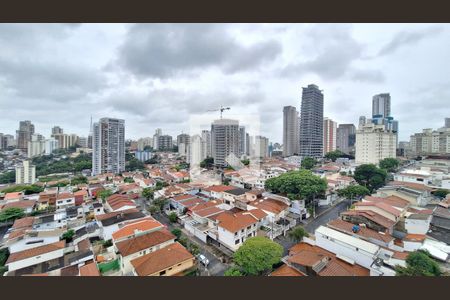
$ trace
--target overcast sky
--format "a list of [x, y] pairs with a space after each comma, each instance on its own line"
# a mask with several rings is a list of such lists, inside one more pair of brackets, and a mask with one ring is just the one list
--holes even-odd
[[188, 132], [198, 113], [212, 119], [219, 117], [219, 112], [205, 112], [223, 105], [232, 107], [223, 116], [239, 118], [243, 113], [261, 124], [261, 133], [274, 142], [282, 142], [282, 106], [291, 105], [300, 108], [301, 88], [312, 83], [316, 84], [324, 91], [325, 115], [340, 123], [357, 123], [360, 115], [370, 116], [372, 95], [389, 91], [392, 98], [392, 114], [399, 122], [400, 140], [409, 140], [409, 135], [424, 128], [435, 128], [443, 126], [445, 116], [450, 118], [450, 26], [445, 24], [190, 24], [0, 24], [0, 132], [14, 135], [20, 120], [30, 120], [35, 124], [36, 132], [48, 137], [52, 126], [59, 125], [67, 132], [87, 136], [91, 114], [94, 121], [102, 117], [124, 118], [126, 123], [126, 139], [152, 136], [156, 128], [175, 136], [183, 131]]

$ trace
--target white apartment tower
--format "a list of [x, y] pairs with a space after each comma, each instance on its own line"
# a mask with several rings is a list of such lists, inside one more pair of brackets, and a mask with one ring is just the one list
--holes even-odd
[[121, 119], [107, 118], [101, 118], [98, 122], [93, 124], [93, 145], [92, 168], [92, 175], [95, 176], [99, 174], [111, 172], [114, 173], [120, 173], [125, 171], [125, 121]]
[[332, 120], [328, 118], [324, 118], [323, 131], [324, 142], [323, 143], [324, 155], [328, 153], [329, 152], [336, 150], [337, 134], [337, 123]]
[[368, 123], [356, 131], [355, 156], [355, 162], [358, 164], [378, 164], [380, 160], [387, 158], [396, 158], [396, 136], [394, 132], [390, 130], [386, 130], [384, 125], [377, 125], [372, 123]]
[[211, 148], [211, 132], [208, 130], [202, 130], [202, 134], [203, 150], [205, 157], [212, 157]]
[[16, 166], [15, 171], [16, 169], [16, 184], [33, 184], [35, 183], [36, 169], [35, 165], [31, 165], [29, 160], [24, 160], [21, 165]]
[[291, 106], [285, 106], [283, 109], [283, 156], [287, 157], [296, 154], [298, 154], [299, 150], [299, 117], [298, 112], [295, 107]]
[[214, 159], [214, 165], [223, 167], [227, 165], [226, 160], [229, 155], [233, 154], [237, 157], [239, 157], [239, 121], [235, 120], [227, 119], [220, 119], [214, 121], [211, 126], [212, 155]]

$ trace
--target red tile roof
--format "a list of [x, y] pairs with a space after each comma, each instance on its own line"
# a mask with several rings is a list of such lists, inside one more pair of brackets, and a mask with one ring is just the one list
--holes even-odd
[[13, 225], [12, 228], [16, 230], [18, 229], [25, 228], [30, 228], [33, 224], [35, 218], [33, 217], [24, 217], [26, 218], [17, 219], [15, 220]]
[[396, 224], [393, 221], [379, 214], [372, 211], [366, 210], [349, 210], [351, 211], [346, 211], [341, 213], [341, 215], [356, 216], [361, 216], [366, 218], [386, 228], [391, 228]]
[[371, 229], [364, 227], [360, 227], [358, 232], [354, 233], [352, 230], [354, 226], [354, 224], [344, 221], [340, 219], [336, 219], [331, 221], [326, 225], [329, 227], [348, 234], [353, 235], [358, 235], [367, 238], [375, 239], [383, 242], [388, 243], [394, 240], [394, 239], [390, 234], [386, 233], [381, 233]]
[[252, 225], [257, 223], [261, 218], [266, 216], [267, 214], [262, 211], [257, 209], [250, 211], [245, 211], [237, 213], [231, 213], [227, 211], [219, 214], [214, 218], [219, 222], [218, 226], [223, 228], [233, 233]]
[[116, 243], [117, 248], [123, 257], [127, 256], [146, 249], [156, 246], [168, 241], [173, 240], [176, 238], [173, 234], [166, 229], [161, 229], [129, 239]]
[[41, 246], [17, 252], [10, 254], [10, 255], [6, 263], [7, 264], [17, 261], [36, 256], [51, 252], [58, 250], [64, 249], [65, 247], [65, 242], [64, 240], [53, 243]]
[[275, 270], [269, 275], [272, 276], [304, 276], [306, 275], [302, 273], [294, 268], [289, 266], [285, 264], [282, 265], [282, 266]]
[[119, 229], [112, 234], [113, 239], [116, 240], [126, 237], [135, 235], [136, 232], [140, 233], [153, 230], [158, 228], [162, 228], [163, 226], [161, 223], [155, 220], [149, 219], [145, 219], [141, 220], [138, 220], [128, 224]]
[[100, 273], [95, 263], [93, 262], [91, 262], [79, 268], [80, 276], [100, 276]]
[[388, 204], [381, 202], [371, 202], [367, 201], [369, 202], [361, 202], [355, 203], [355, 206], [358, 207], [376, 207], [389, 213], [396, 217], [399, 217], [401, 214], [401, 212], [395, 208]]
[[220, 185], [215, 185], [205, 188], [204, 190], [208, 191], [217, 192], [222, 192], [235, 189], [236, 188], [232, 186]]
[[11, 202], [6, 204], [1, 208], [2, 210], [14, 207], [19, 208], [28, 209], [26, 208], [31, 208], [35, 206], [36, 202], [35, 200], [18, 200], [20, 201]]

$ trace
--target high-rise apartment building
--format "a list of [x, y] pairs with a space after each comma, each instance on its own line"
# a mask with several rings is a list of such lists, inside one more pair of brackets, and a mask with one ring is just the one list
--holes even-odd
[[372, 116], [381, 116], [382, 118], [386, 118], [391, 116], [391, 97], [389, 93], [381, 93], [383, 94], [378, 94], [373, 96], [372, 103]]
[[445, 126], [446, 128], [450, 128], [450, 118], [445, 118]]
[[166, 151], [174, 149], [173, 148], [173, 141], [172, 136], [168, 135], [159, 135], [157, 145], [158, 143], [158, 150], [162, 151]]
[[339, 125], [336, 132], [336, 149], [339, 150], [344, 153], [349, 154], [353, 153], [354, 151], [355, 142], [356, 136], [355, 137], [356, 131], [356, 127], [352, 124], [339, 124]]
[[31, 141], [28, 142], [27, 152], [28, 158], [32, 158], [34, 157], [43, 155], [45, 152], [45, 139], [42, 135], [38, 134], [33, 134], [31, 137]]
[[60, 133], [58, 134], [52, 134], [51, 137], [58, 141], [59, 145], [59, 147], [63, 149], [67, 149], [71, 147], [76, 146], [79, 141], [78, 140], [78, 136], [75, 134], [70, 134]]
[[44, 153], [45, 155], [49, 155], [52, 154], [55, 150], [59, 149], [59, 142], [56, 140], [52, 138], [53, 139], [46, 139], [45, 142], [45, 148]]
[[246, 155], [249, 156], [250, 154], [250, 136], [248, 132], [246, 134]]
[[420, 133], [416, 133], [410, 136], [410, 147], [411, 155], [417, 156], [428, 155], [446, 155], [450, 154], [450, 128], [443, 127], [436, 130], [430, 129], [432, 128], [425, 129]]
[[247, 151], [246, 150], [246, 131], [245, 126], [240, 126], [239, 129], [239, 156], [246, 155]]
[[92, 175], [95, 176], [99, 174], [112, 172], [113, 173], [120, 173], [125, 171], [125, 121], [121, 119], [107, 118], [102, 118], [97, 122], [93, 124], [93, 143], [92, 166]]
[[16, 184], [35, 184], [36, 169], [35, 165], [31, 165], [29, 160], [24, 160], [21, 164], [15, 167], [16, 175]]
[[311, 84], [307, 87], [302, 89], [302, 96], [300, 120], [300, 144], [299, 155], [305, 157], [319, 158], [323, 156], [323, 121], [324, 97], [322, 92], [317, 85]]
[[265, 158], [269, 156], [269, 139], [265, 137], [261, 136], [255, 136], [254, 141], [254, 148], [253, 146], [254, 151], [253, 156], [256, 158], [260, 159]]
[[287, 157], [296, 154], [298, 154], [299, 150], [299, 130], [300, 128], [298, 112], [295, 107], [291, 106], [285, 106], [283, 109], [283, 156]]
[[204, 143], [203, 138], [199, 135], [194, 135], [190, 140], [188, 153], [189, 153], [188, 157], [188, 161], [191, 167], [192, 168], [199, 167], [200, 163], [206, 158]]
[[61, 134], [63, 134], [63, 129], [59, 126], [54, 126], [52, 129], [52, 135]]
[[190, 136], [187, 134], [183, 133], [179, 135], [178, 134], [177, 138], [178, 154], [182, 156], [187, 156], [187, 154], [190, 142]]
[[158, 128], [155, 130], [155, 134], [153, 136], [153, 149], [155, 150], [159, 150], [159, 146], [158, 144], [159, 140], [159, 136], [163, 135], [162, 134], [162, 130], [161, 128]]
[[362, 128], [367, 122], [367, 120], [365, 116], [360, 116], [359, 118], [358, 129], [362, 129]]
[[220, 119], [214, 121], [211, 126], [212, 153], [214, 160], [214, 164], [218, 166], [226, 166], [227, 164], [226, 160], [230, 154], [234, 154], [237, 158], [239, 155], [239, 123], [237, 120], [225, 119]]
[[144, 148], [147, 147], [153, 147], [153, 139], [150, 137], [146, 137], [138, 139], [137, 144], [137, 150], [140, 151], [144, 151]]
[[386, 129], [384, 125], [379, 125], [372, 123], [368, 123], [356, 131], [355, 156], [355, 162], [358, 164], [378, 164], [380, 160], [387, 158], [396, 158], [396, 136], [394, 132]]
[[25, 121], [20, 121], [19, 126], [19, 130], [16, 131], [17, 147], [19, 149], [25, 152], [27, 152], [28, 148], [28, 142], [31, 141], [31, 137], [34, 133], [35, 132], [35, 128], [31, 121], [27, 120]]
[[84, 137], [78, 137], [77, 139], [77, 143], [76, 143], [79, 147], [84, 148], [88, 148], [88, 138]]
[[323, 147], [324, 151], [323, 153], [324, 155], [329, 152], [336, 150], [337, 128], [337, 123], [332, 120], [328, 118], [324, 118], [323, 129]]
[[0, 133], [0, 150], [6, 149], [7, 147], [7, 142], [6, 138], [5, 138], [3, 133]]
[[212, 157], [211, 148], [211, 132], [208, 130], [202, 130], [202, 136], [203, 150], [205, 157]]

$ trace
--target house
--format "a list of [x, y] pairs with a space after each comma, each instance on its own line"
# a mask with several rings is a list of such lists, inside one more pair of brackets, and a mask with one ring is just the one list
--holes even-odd
[[30, 214], [33, 210], [37, 202], [38, 201], [32, 200], [17, 200], [19, 201], [9, 202], [1, 207], [0, 211], [3, 210], [5, 210], [11, 208], [19, 208], [23, 209], [26, 214]]
[[159, 222], [150, 217], [145, 218], [125, 224], [112, 234], [113, 243], [117, 243], [121, 241], [139, 236], [157, 230], [164, 228], [164, 226]]
[[67, 214], [65, 210], [61, 210], [54, 213], [35, 216], [35, 220], [33, 224], [33, 230], [38, 231], [53, 230], [57, 228], [65, 228], [67, 225]]
[[54, 243], [53, 243], [28, 249], [21, 251], [16, 252], [11, 254], [5, 264], [8, 268], [8, 272], [10, 272], [21, 269], [38, 264], [62, 257], [64, 256], [65, 241], [59, 241]]
[[409, 208], [405, 216], [404, 223], [404, 228], [408, 234], [427, 234], [430, 228], [432, 217], [432, 211], [423, 209], [424, 210], [420, 210]]
[[132, 271], [136, 276], [171, 276], [179, 274], [194, 267], [195, 257], [180, 244], [177, 242], [153, 252], [146, 254], [131, 261]]
[[291, 277], [306, 276], [305, 274], [290, 266], [286, 264], [283, 264], [283, 265], [275, 270], [268, 275], [271, 276], [286, 276]]
[[244, 243], [246, 239], [256, 236], [260, 225], [268, 214], [259, 209], [255, 209], [250, 211], [243, 211], [235, 213], [228, 211], [223, 212], [215, 216], [215, 220], [217, 225], [217, 236], [216, 240], [223, 245], [234, 252]]
[[156, 186], [156, 180], [152, 178], [135, 178], [136, 183], [142, 188], [152, 188]]
[[113, 212], [118, 211], [128, 210], [134, 208], [136, 208], [136, 205], [134, 201], [130, 200], [130, 198], [125, 195], [116, 194], [109, 196], [106, 200], [105, 207], [106, 209]]
[[188, 194], [182, 194], [184, 195], [180, 195], [172, 197], [169, 201], [170, 207], [176, 210], [177, 214], [179, 215], [183, 215], [189, 208], [194, 206], [205, 202], [205, 200], [196, 196]]
[[432, 214], [431, 231], [428, 235], [438, 240], [447, 243], [445, 244], [450, 244], [450, 209], [437, 206], [434, 210]]
[[56, 209], [64, 209], [71, 206], [75, 206], [75, 198], [73, 194], [69, 193], [59, 193], [56, 199]]
[[224, 191], [222, 194], [223, 198], [224, 199], [226, 204], [228, 204], [232, 206], [236, 205], [234, 204], [237, 198], [241, 197], [245, 197], [245, 194], [249, 191], [248, 189], [240, 188], [232, 188], [234, 189]]
[[21, 192], [9, 192], [11, 193], [6, 193], [4, 197], [4, 201], [7, 203], [19, 201], [23, 199], [23, 193]]
[[398, 196], [410, 202], [411, 205], [420, 206], [422, 207], [427, 205], [431, 201], [433, 197], [431, 193], [434, 189], [418, 183], [403, 182], [397, 181], [393, 181], [388, 183], [388, 185], [381, 188], [377, 190], [377, 195], [381, 197], [393, 196]]
[[131, 261], [137, 258], [156, 251], [172, 244], [175, 243], [175, 236], [166, 229], [161, 229], [155, 230], [132, 238], [123, 240], [115, 244], [115, 249], [120, 255], [120, 263], [124, 274], [132, 273], [133, 267]]
[[79, 276], [101, 276], [100, 272], [99, 271], [95, 262], [91, 262], [79, 267]]
[[[6, 245], [11, 253], [19, 252], [25, 250], [45, 245], [54, 243], [59, 241], [61, 236], [65, 230], [61, 229], [56, 229], [44, 231], [33, 231], [30, 225], [29, 228], [11, 232], [7, 238]], [[19, 231], [23, 234], [18, 235]]]
[[119, 193], [124, 194], [132, 194], [136, 193], [138, 194], [142, 192], [142, 188], [136, 183], [132, 183], [130, 184], [123, 184], [119, 186]]
[[99, 202], [95, 202], [95, 204], [94, 202], [92, 206], [93, 208], [94, 213], [95, 217], [97, 215], [103, 214], [105, 213], [104, 209], [103, 204]]
[[223, 192], [234, 189], [236, 188], [232, 186], [222, 185], [215, 185], [213, 186], [207, 187], [203, 189], [202, 188], [202, 193], [203, 193], [208, 196], [215, 199], [219, 199], [223, 198]]
[[356, 225], [364, 224], [368, 228], [372, 229], [379, 232], [387, 232], [392, 235], [395, 222], [375, 212], [368, 210], [350, 210], [341, 213], [341, 218], [345, 221], [352, 223]]
[[88, 191], [86, 190], [79, 190], [75, 192], [74, 191], [74, 195], [73, 193], [75, 200], [75, 205], [81, 205], [83, 203], [88, 201], [89, 199]]
[[112, 238], [112, 234], [116, 231], [123, 225], [128, 223], [131, 221], [141, 219], [146, 217], [146, 215], [136, 209], [129, 209], [127, 210], [112, 212], [95, 216], [98, 225], [101, 229], [100, 234], [104, 240], [109, 240]]
[[403, 213], [399, 210], [388, 204], [384, 202], [378, 201], [364, 201], [362, 202], [358, 202], [354, 204], [356, 210], [372, 211], [394, 222], [397, 222], [402, 214]]

